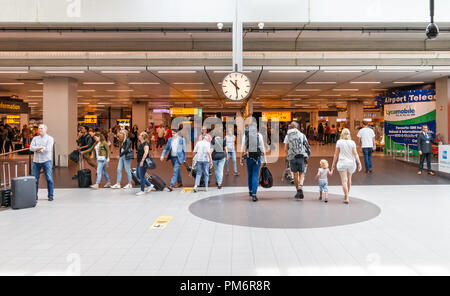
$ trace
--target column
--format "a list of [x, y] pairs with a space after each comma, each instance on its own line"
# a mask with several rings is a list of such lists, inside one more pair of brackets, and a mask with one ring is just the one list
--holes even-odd
[[68, 156], [76, 147], [77, 125], [77, 81], [71, 78], [57, 77], [52, 78], [44, 78], [43, 97], [43, 121], [48, 127], [48, 134], [54, 138], [55, 142], [55, 160], [61, 167], [68, 167]]
[[436, 80], [436, 122], [437, 134], [440, 134], [442, 138], [444, 144], [450, 143], [449, 141], [450, 137], [450, 102], [450, 81], [449, 77], [444, 77]]
[[351, 133], [352, 141], [353, 139], [356, 143], [357, 141], [357, 135], [358, 131], [357, 128], [361, 126], [362, 126], [364, 113], [364, 106], [362, 102], [358, 101], [352, 101], [347, 103], [347, 111], [348, 125]]
[[133, 102], [132, 109], [132, 126], [137, 125], [139, 129], [139, 131], [142, 131], [146, 129], [148, 125], [148, 103], [146, 102]]

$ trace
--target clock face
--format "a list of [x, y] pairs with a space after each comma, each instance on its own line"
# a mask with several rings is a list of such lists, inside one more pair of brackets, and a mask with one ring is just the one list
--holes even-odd
[[222, 83], [222, 89], [224, 94], [228, 100], [235, 101], [240, 101], [244, 100], [249, 96], [251, 89], [251, 83], [249, 78], [244, 74], [237, 72], [232, 72], [225, 77]]

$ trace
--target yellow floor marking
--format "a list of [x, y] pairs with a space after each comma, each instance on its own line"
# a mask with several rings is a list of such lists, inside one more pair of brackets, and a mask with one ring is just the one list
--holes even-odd
[[172, 219], [174, 217], [170, 216], [161, 216], [156, 219], [156, 220], [150, 228], [151, 229], [162, 229], [166, 228], [166, 227]]
[[183, 193], [192, 193], [194, 188], [190, 188], [186, 187], [180, 192]]

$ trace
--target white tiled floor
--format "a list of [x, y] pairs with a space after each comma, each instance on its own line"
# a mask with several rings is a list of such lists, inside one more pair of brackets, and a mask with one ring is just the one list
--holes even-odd
[[[450, 219], [448, 214], [450, 207], [450, 185], [432, 186], [412, 186], [365, 186], [353, 187], [351, 195], [374, 203], [382, 209], [381, 215], [370, 221], [353, 225], [316, 229], [260, 229], [219, 224], [200, 219], [189, 212], [188, 207], [194, 201], [216, 194], [218, 189], [212, 189], [207, 193], [188, 194], [155, 192], [143, 197], [137, 197], [130, 192], [124, 191], [69, 189], [56, 189], [55, 202], [49, 203], [44, 199], [40, 200], [37, 208], [18, 211], [0, 211], [0, 275], [232, 275], [404, 275], [450, 274]], [[158, 216], [174, 216], [165, 230], [150, 230], [149, 228]], [[246, 192], [246, 188], [224, 188], [220, 193]], [[291, 190], [293, 188], [280, 187], [269, 189], [274, 191]], [[340, 187], [330, 187], [330, 192], [340, 194]], [[305, 191], [317, 191], [316, 187], [307, 187]]]

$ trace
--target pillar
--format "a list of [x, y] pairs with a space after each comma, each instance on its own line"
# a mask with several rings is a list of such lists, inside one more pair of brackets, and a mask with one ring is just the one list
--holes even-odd
[[51, 78], [44, 78], [43, 95], [43, 121], [48, 127], [48, 134], [54, 138], [55, 144], [55, 160], [61, 167], [68, 167], [68, 156], [76, 147], [77, 125], [77, 81], [71, 78], [57, 77]]
[[364, 114], [364, 106], [362, 102], [358, 101], [347, 102], [347, 117], [348, 121], [347, 123], [349, 127], [351, 134], [352, 140], [356, 141], [357, 139], [358, 127], [362, 126]]
[[437, 134], [441, 135], [443, 143], [445, 144], [449, 143], [450, 135], [450, 100], [450, 81], [449, 77], [444, 77], [436, 80], [436, 124]]
[[146, 129], [148, 125], [148, 103], [146, 102], [133, 102], [132, 109], [132, 126], [137, 125], [139, 129], [139, 131], [142, 131]]

